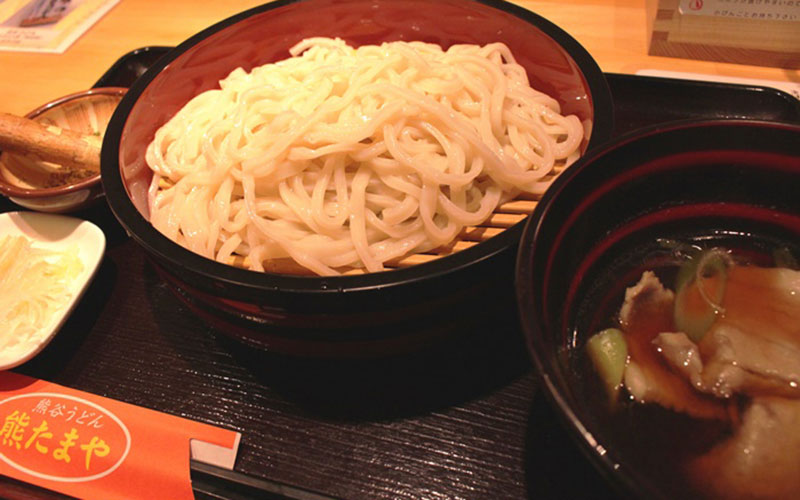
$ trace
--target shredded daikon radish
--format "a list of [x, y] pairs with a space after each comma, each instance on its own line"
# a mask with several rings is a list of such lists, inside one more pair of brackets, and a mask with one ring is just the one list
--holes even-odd
[[41, 341], [38, 336], [45, 333], [56, 313], [66, 307], [72, 297], [70, 284], [83, 270], [83, 265], [78, 255], [77, 246], [64, 251], [54, 251], [35, 247], [29, 239], [23, 236], [5, 236], [0, 241], [0, 357], [6, 358], [10, 353], [24, 349]]

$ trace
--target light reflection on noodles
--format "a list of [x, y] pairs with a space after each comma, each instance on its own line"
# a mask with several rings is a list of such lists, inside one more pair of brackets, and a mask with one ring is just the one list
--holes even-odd
[[261, 272], [265, 261], [289, 257], [312, 272], [327, 276], [355, 266], [371, 272], [383, 270], [386, 262], [408, 254], [430, 250], [453, 240], [465, 226], [480, 224], [490, 216], [497, 206], [523, 192], [542, 193], [553, 179], [554, 167], [571, 164], [577, 157], [584, 130], [576, 115], [561, 116], [557, 101], [529, 86], [527, 75], [504, 44], [441, 46], [419, 42], [395, 42], [352, 48], [339, 39], [315, 38], [303, 40], [290, 50], [291, 58], [245, 71], [239, 67], [220, 82], [220, 89], [207, 91], [195, 97], [158, 131], [147, 150], [146, 161], [154, 173], [149, 195], [150, 221], [160, 232], [194, 252], [225, 263], [233, 256], [246, 256], [249, 268]]

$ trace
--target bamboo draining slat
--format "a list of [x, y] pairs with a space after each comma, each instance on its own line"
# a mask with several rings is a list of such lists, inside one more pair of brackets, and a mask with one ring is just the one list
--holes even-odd
[[[429, 251], [410, 255], [387, 262], [386, 266], [387, 270], [404, 268], [428, 262], [467, 249], [498, 235], [508, 228], [525, 219], [535, 208], [538, 201], [531, 199], [515, 199], [499, 206], [495, 212], [481, 226], [471, 226], [464, 228], [457, 238], [449, 244]], [[263, 264], [267, 272], [298, 275], [312, 275], [309, 271], [289, 258], [266, 261]], [[245, 269], [249, 267], [249, 259], [245, 257], [231, 258], [227, 263]], [[363, 269], [347, 269], [342, 272], [346, 275], [356, 275], [365, 273]]]
[[519, 199], [515, 199], [499, 206], [496, 212], [505, 213], [518, 213], [527, 215], [533, 212], [536, 206], [537, 202], [536, 200]]
[[[470, 226], [464, 229], [456, 239], [448, 245], [437, 248], [428, 252], [414, 254], [395, 260], [386, 263], [387, 269], [393, 269], [404, 268], [428, 262], [472, 247], [502, 233], [506, 229], [525, 219], [536, 207], [537, 201], [533, 199], [516, 199], [501, 205], [481, 226]], [[349, 272], [345, 274], [353, 274]]]
[[505, 228], [512, 226], [524, 219], [529, 214], [525, 213], [502, 213], [494, 212], [484, 224], [485, 226]]

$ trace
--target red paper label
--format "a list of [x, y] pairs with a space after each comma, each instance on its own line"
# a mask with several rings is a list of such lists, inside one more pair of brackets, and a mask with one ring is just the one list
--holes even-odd
[[90, 481], [109, 474], [123, 463], [131, 448], [131, 436], [126, 426], [118, 417], [104, 408], [85, 399], [53, 393], [31, 393], [0, 400], [0, 417], [3, 423], [0, 433], [0, 457], [10, 466], [22, 472], [45, 479], [68, 482]]
[[239, 437], [237, 433], [74, 390], [9, 372], [0, 375], [0, 473], [56, 491], [83, 498], [154, 498], [193, 499], [189, 471], [189, 440], [196, 439], [235, 450]]

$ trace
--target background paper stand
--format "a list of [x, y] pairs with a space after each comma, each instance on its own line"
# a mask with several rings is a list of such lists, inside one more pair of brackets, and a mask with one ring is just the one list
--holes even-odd
[[650, 39], [649, 54], [654, 55], [796, 69], [800, 69], [800, 0], [647, 0]]

